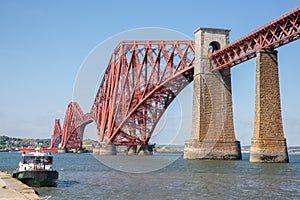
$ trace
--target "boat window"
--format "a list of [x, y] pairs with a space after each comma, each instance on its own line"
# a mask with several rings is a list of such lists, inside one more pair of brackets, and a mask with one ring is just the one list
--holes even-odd
[[35, 160], [35, 164], [39, 164], [43, 162], [43, 161], [42, 157], [38, 156], [37, 156]]
[[23, 164], [27, 164], [35, 162], [34, 161], [34, 156], [23, 156], [21, 161], [22, 161]]
[[47, 164], [52, 164], [53, 160], [53, 157], [51, 156], [46, 157], [48, 156], [44, 157], [44, 163]]

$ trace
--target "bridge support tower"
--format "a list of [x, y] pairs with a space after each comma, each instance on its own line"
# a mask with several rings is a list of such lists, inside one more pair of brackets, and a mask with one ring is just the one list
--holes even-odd
[[254, 131], [251, 143], [250, 158], [250, 162], [289, 162], [287, 150], [286, 140], [284, 136], [282, 121], [280, 99], [280, 94], [278, 72], [277, 50], [260, 50], [257, 52], [256, 69], [256, 93], [255, 114]]
[[232, 107], [231, 84], [231, 78], [230, 69], [222, 70], [224, 71], [211, 72], [211, 69], [208, 51], [215, 51], [223, 47], [229, 43], [229, 30], [223, 29], [205, 28], [201, 28], [195, 31], [195, 49], [194, 84], [193, 107], [192, 130], [190, 140], [185, 142], [184, 153], [184, 159], [205, 159], [232, 160], [241, 159], [241, 150], [239, 141], [236, 140], [234, 131]]

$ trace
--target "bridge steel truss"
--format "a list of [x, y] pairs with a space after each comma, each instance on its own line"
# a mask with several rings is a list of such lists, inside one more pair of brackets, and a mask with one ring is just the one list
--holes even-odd
[[82, 146], [83, 133], [86, 125], [92, 122], [93, 120], [90, 114], [91, 113], [84, 114], [82, 110], [77, 102], [70, 102], [68, 106], [65, 117], [64, 122], [62, 133], [61, 145], [59, 148], [68, 150], [75, 149], [80, 149]]
[[[67, 109], [62, 132], [61, 143], [61, 148], [69, 149], [72, 148], [81, 148], [83, 132], [85, 127], [88, 123], [94, 122], [96, 126], [98, 137], [98, 142], [104, 144], [114, 143], [116, 145], [125, 145], [127, 146], [148, 144], [152, 134], [161, 116], [179, 92], [191, 82], [193, 81], [194, 63], [195, 56], [194, 41], [122, 41], [114, 51], [103, 78], [96, 96], [90, 113], [84, 114], [79, 106], [77, 102], [71, 102]], [[234, 42], [214, 52], [210, 52], [210, 58], [212, 70], [223, 70], [232, 67], [248, 60], [256, 56], [256, 51], [260, 49], [274, 49], [296, 40], [300, 38], [300, 7], [297, 8], [280, 17]], [[54, 132], [59, 132], [58, 124], [54, 126]], [[53, 137], [58, 135], [53, 133]]]
[[94, 102], [91, 113], [95, 118], [98, 129], [99, 142], [107, 144], [111, 142], [117, 145], [140, 145], [147, 144], [161, 116], [179, 92], [193, 80], [194, 41], [122, 41], [115, 50], [112, 56], [103, 78]]
[[54, 126], [52, 135], [50, 144], [50, 148], [58, 148], [59, 145], [61, 141], [62, 137], [62, 131], [60, 121], [59, 119], [56, 119], [54, 123]]
[[300, 38], [300, 7], [297, 7], [284, 15], [274, 20], [258, 29], [239, 39], [227, 45], [221, 49], [214, 52], [210, 52], [210, 57], [212, 66], [212, 70], [223, 70], [232, 67], [248, 60], [256, 56], [256, 51], [260, 49], [274, 49], [289, 43], [296, 40]]

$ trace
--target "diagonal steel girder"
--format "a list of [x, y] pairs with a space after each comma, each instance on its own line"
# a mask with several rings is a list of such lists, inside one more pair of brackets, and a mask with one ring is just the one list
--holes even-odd
[[193, 80], [194, 41], [122, 41], [115, 50], [103, 78], [94, 102], [91, 113], [96, 118], [95, 121], [99, 127], [100, 143], [113, 143], [119, 145], [147, 144], [158, 121], [168, 106], [180, 91]]

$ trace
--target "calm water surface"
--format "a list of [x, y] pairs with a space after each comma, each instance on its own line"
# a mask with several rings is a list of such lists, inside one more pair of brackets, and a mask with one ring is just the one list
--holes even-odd
[[[300, 199], [300, 155], [290, 155], [290, 163], [274, 164], [267, 164], [249, 163], [249, 154], [243, 154], [243, 161], [191, 161], [183, 160], [181, 155], [178, 160], [167, 166], [157, 171], [146, 173], [127, 173], [118, 171], [110, 168], [104, 165], [100, 162], [91, 154], [55, 154], [55, 168], [59, 171], [60, 175], [56, 188], [36, 188], [40, 196], [44, 199], [54, 200], [59, 199]], [[141, 156], [137, 157], [133, 156], [118, 156], [111, 159], [122, 160], [122, 165], [127, 165], [134, 168], [132, 161], [143, 163], [151, 162], [156, 159], [168, 159], [175, 156], [174, 154], [157, 154], [153, 157]], [[11, 172], [16, 168], [21, 155], [20, 153], [0, 153], [0, 169]]]

